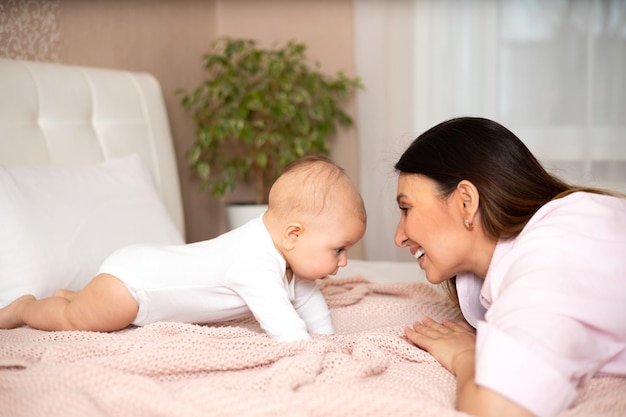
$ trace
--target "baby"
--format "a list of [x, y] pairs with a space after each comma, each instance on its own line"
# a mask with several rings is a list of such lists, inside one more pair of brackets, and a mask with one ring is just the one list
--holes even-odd
[[290, 164], [270, 189], [268, 210], [260, 217], [213, 239], [180, 246], [160, 246], [134, 245], [117, 250], [105, 260], [96, 276], [81, 291], [57, 290], [53, 297], [37, 300], [31, 295], [22, 296], [0, 310], [0, 328], [13, 328], [25, 325], [44, 330], [116, 331], [133, 324], [140, 326], [159, 321], [198, 323], [222, 322], [242, 317], [252, 312], [264, 331], [274, 339], [284, 341], [308, 339], [311, 333], [332, 334], [334, 330], [327, 305], [315, 281], [337, 273], [338, 268], [347, 265], [347, 251], [362, 238], [366, 227], [366, 213], [361, 196], [343, 170], [328, 159], [321, 157], [304, 157]]

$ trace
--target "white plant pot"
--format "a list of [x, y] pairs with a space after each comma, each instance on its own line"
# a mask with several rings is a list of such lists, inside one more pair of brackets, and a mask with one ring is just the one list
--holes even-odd
[[227, 220], [229, 229], [234, 229], [246, 223], [250, 220], [258, 217], [267, 210], [267, 205], [248, 204], [238, 203], [232, 203], [227, 205], [226, 209], [227, 211]]

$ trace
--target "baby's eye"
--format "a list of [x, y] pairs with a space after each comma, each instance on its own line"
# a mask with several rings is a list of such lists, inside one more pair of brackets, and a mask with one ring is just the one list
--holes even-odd
[[336, 254], [338, 255], [345, 251], [345, 248], [341, 247], [343, 248], [339, 248], [335, 249]]

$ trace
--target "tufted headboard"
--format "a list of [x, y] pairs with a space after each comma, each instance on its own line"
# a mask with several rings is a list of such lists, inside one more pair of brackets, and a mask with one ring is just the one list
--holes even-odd
[[115, 70], [5, 59], [0, 59], [0, 164], [39, 165], [74, 165], [95, 163], [134, 153], [139, 155], [150, 172], [156, 188], [180, 233], [184, 236], [184, 220], [178, 175], [170, 128], [160, 86], [157, 80], [150, 74]]

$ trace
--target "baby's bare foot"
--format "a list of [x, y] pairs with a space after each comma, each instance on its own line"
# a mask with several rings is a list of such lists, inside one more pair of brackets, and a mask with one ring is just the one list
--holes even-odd
[[28, 304], [36, 300], [35, 296], [29, 295], [24, 296], [20, 297], [11, 303], [0, 310], [0, 329], [11, 329], [19, 327], [25, 324], [20, 318], [20, 313], [23, 308]]

